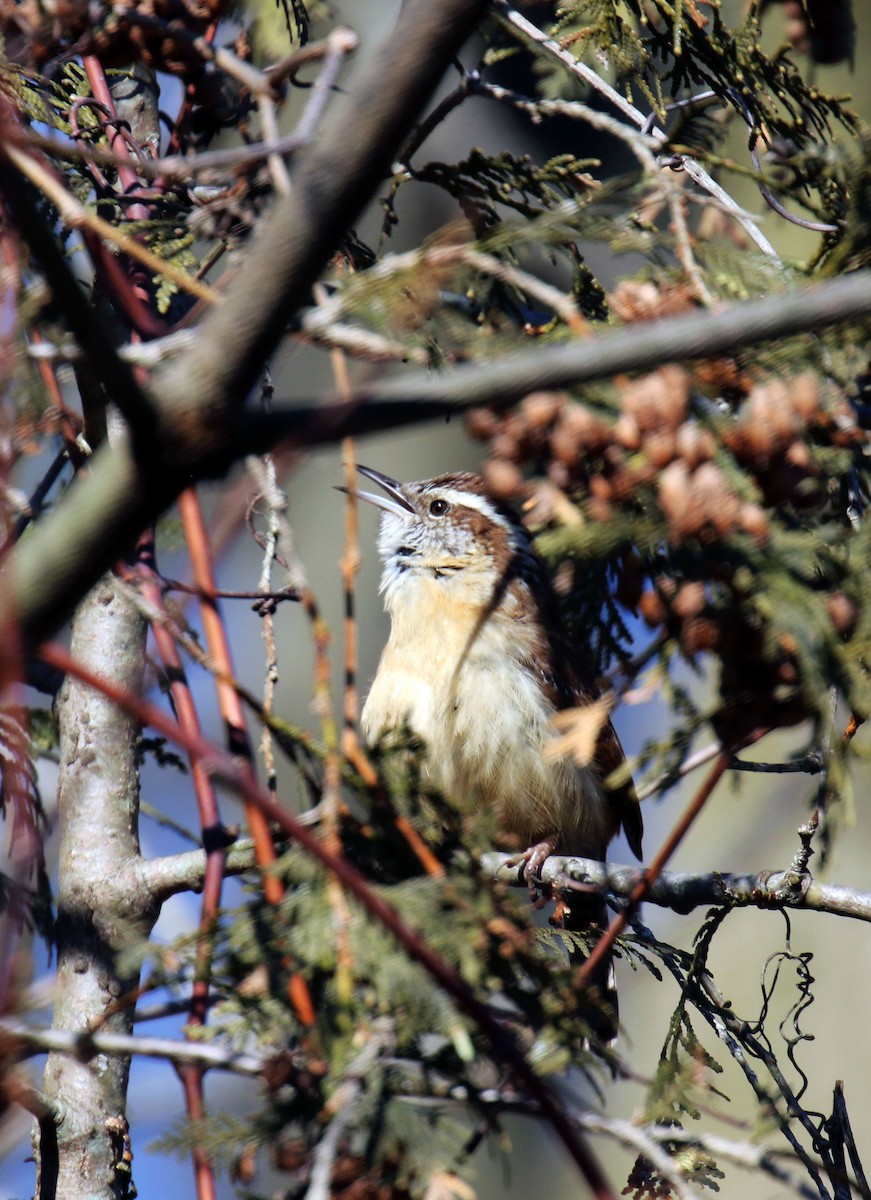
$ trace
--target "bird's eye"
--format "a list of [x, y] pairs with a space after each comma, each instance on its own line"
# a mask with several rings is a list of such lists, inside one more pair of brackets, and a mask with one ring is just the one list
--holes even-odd
[[434, 499], [429, 506], [429, 513], [437, 518], [447, 513], [451, 506], [447, 500], [443, 499]]

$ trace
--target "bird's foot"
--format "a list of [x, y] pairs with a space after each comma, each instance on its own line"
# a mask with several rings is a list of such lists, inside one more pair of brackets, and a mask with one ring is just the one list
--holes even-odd
[[547, 858], [554, 853], [559, 841], [558, 835], [551, 835], [531, 846], [521, 855], [518, 861], [523, 862], [525, 875], [531, 898], [534, 904], [539, 905], [545, 903], [545, 898], [541, 898], [541, 871]]

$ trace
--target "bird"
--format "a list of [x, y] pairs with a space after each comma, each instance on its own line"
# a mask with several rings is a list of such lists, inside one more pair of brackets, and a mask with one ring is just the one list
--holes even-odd
[[[355, 496], [381, 509], [378, 549], [383, 565], [381, 589], [391, 629], [361, 714], [361, 732], [370, 746], [392, 730], [408, 728], [424, 741], [428, 774], [444, 796], [457, 805], [495, 806], [500, 828], [525, 849], [527, 879], [534, 879], [544, 860], [552, 852], [604, 860], [608, 845], [623, 826], [632, 852], [641, 858], [642, 814], [631, 780], [611, 791], [602, 781], [624, 761], [623, 747], [606, 716], [591, 764], [579, 768], [570, 758], [545, 756], [544, 748], [553, 738], [552, 719], [557, 712], [591, 703], [598, 695], [592, 675], [568, 634], [546, 566], [533, 547], [529, 533], [513, 510], [489, 494], [481, 477], [466, 472], [403, 484], [373, 469], [358, 465], [357, 470], [380, 487], [384, 494], [355, 490]], [[602, 896], [576, 893], [562, 908], [564, 928], [607, 927], [607, 912]], [[607, 962], [595, 982], [606, 1001], [616, 1009], [612, 966]]]

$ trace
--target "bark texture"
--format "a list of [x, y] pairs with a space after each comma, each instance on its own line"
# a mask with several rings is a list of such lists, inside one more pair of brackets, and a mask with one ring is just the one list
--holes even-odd
[[[59, 697], [61, 771], [59, 785], [60, 834], [57, 945], [58, 964], [53, 1028], [79, 1032], [94, 1029], [131, 1033], [133, 1005], [111, 1011], [139, 982], [136, 969], [119, 970], [119, 959], [149, 933], [158, 911], [147, 888], [137, 887], [139, 778], [137, 725], [100, 694], [68, 678]], [[130, 1195], [130, 1175], [123, 1162], [129, 1058], [97, 1054], [82, 1062], [69, 1054], [49, 1054], [44, 1081], [45, 1096], [57, 1105], [57, 1177], [46, 1168], [54, 1155], [42, 1155], [38, 1200], [108, 1200]], [[95, 672], [134, 691], [140, 687], [145, 651], [145, 623], [116, 580], [107, 576], [86, 596], [75, 617], [71, 652]]]

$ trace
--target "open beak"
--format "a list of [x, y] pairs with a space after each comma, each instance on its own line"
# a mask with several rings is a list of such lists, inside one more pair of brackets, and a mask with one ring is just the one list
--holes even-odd
[[[366, 492], [354, 490], [352, 494], [358, 499], [366, 501], [382, 509], [406, 520], [415, 514], [415, 510], [405, 497], [403, 493], [401, 484], [395, 480], [375, 470], [358, 464], [356, 469], [377, 484], [386, 492], [388, 496], [383, 496]], [[349, 489], [345, 487], [337, 487], [339, 491], [349, 494]]]

